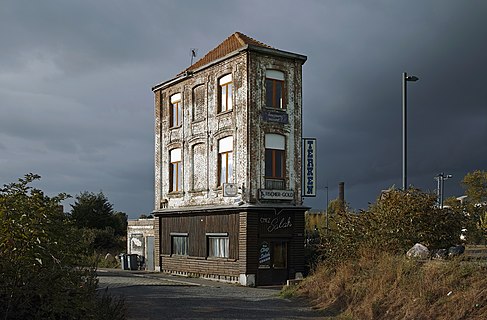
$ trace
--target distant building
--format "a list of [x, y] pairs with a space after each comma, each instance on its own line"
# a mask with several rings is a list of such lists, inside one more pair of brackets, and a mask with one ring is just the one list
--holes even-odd
[[127, 254], [137, 254], [141, 262], [143, 262], [142, 267], [146, 270], [154, 270], [155, 266], [155, 261], [154, 257], [155, 247], [154, 249], [155, 238], [154, 219], [139, 219], [135, 220], [128, 220], [127, 233]]
[[238, 32], [232, 35], [194, 64], [175, 77], [152, 88], [155, 98], [155, 225], [156, 269], [166, 272], [226, 280], [249, 286], [282, 283], [300, 276], [304, 269], [304, 212], [309, 208], [303, 207], [301, 191], [302, 85], [302, 68], [307, 56], [278, 50]]

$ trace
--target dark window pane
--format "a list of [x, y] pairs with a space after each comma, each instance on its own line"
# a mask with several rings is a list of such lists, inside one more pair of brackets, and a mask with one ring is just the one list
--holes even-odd
[[275, 90], [276, 88], [275, 97], [275, 107], [280, 108], [284, 107], [283, 106], [282, 95], [282, 82], [280, 81], [275, 81]]
[[270, 79], [266, 79], [266, 106], [269, 107], [273, 107], [273, 83], [274, 81]]
[[283, 151], [281, 150], [275, 150], [275, 177], [283, 178], [283, 167], [284, 162], [283, 155]]
[[273, 268], [278, 269], [283, 269], [287, 267], [287, 243], [285, 242], [275, 242], [273, 248]]
[[273, 150], [269, 149], [266, 149], [265, 152], [265, 176], [268, 177], [272, 177], [273, 175]]

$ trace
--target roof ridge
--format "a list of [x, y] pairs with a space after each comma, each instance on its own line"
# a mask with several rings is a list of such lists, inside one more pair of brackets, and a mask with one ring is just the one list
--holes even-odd
[[229, 54], [238, 50], [248, 45], [274, 49], [274, 48], [262, 42], [256, 40], [242, 33], [237, 31], [232, 34], [228, 37], [222, 42], [200, 59], [177, 75], [180, 75], [186, 72], [198, 69], [199, 68], [224, 57]]
[[232, 36], [234, 35], [238, 40], [241, 44], [242, 46], [246, 45], [245, 41], [242, 39], [241, 35], [243, 35], [243, 34], [239, 32], [234, 32], [236, 33], [232, 34]]

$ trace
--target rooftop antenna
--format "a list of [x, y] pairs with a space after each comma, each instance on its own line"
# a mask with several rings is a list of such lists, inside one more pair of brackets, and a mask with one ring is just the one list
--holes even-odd
[[193, 58], [195, 58], [197, 56], [198, 50], [197, 48], [190, 48], [191, 64], [189, 65], [193, 65]]

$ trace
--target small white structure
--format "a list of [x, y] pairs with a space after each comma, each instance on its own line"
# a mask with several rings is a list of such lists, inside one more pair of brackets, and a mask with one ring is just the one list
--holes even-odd
[[127, 230], [127, 254], [136, 254], [142, 258], [144, 262], [145, 270], [154, 271], [154, 239], [154, 218], [150, 219], [145, 219], [129, 220]]

